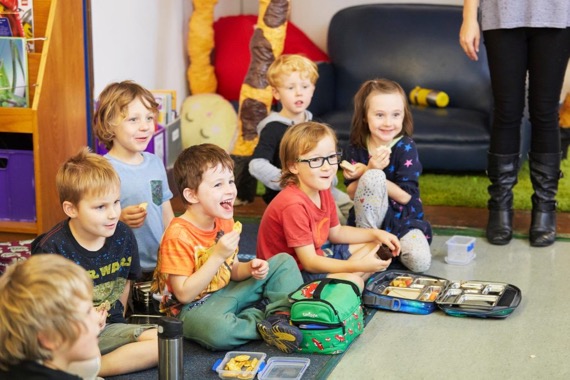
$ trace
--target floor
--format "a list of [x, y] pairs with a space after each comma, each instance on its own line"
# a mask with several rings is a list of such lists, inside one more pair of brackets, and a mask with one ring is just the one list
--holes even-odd
[[[570, 378], [570, 363], [567, 359], [567, 347], [570, 334], [570, 304], [565, 302], [570, 290], [570, 213], [558, 214], [558, 232], [560, 239], [551, 247], [531, 248], [527, 240], [530, 212], [516, 211], [514, 221], [515, 239], [507, 246], [495, 246], [488, 244], [483, 236], [487, 215], [486, 210], [451, 207], [426, 207], [426, 217], [434, 225], [436, 233], [432, 244], [433, 264], [427, 274], [454, 280], [474, 279], [510, 283], [520, 288], [523, 296], [520, 306], [504, 320], [451, 317], [439, 310], [429, 315], [415, 315], [378, 310], [363, 334], [344, 356], [328, 378], [330, 380], [343, 380], [348, 378], [421, 379], [561, 379]], [[465, 266], [448, 265], [444, 260], [449, 230], [454, 234], [476, 236], [476, 260]], [[236, 208], [236, 217], [254, 217], [264, 210], [263, 202], [257, 199], [253, 204]]]
[[[483, 235], [486, 218], [486, 210], [451, 207], [425, 207], [426, 218], [432, 222], [435, 232], [432, 245], [433, 263], [427, 274], [454, 280], [474, 279], [510, 283], [520, 287], [523, 295], [521, 304], [508, 318], [501, 320], [451, 317], [439, 310], [429, 315], [415, 315], [378, 310], [363, 334], [352, 346], [328, 378], [332, 380], [352, 378], [417, 379], [552, 379], [570, 379], [570, 363], [567, 359], [568, 338], [570, 334], [570, 303], [565, 302], [570, 292], [570, 213], [558, 214], [558, 231], [560, 239], [553, 246], [545, 248], [531, 248], [526, 239], [530, 216], [528, 212], [516, 212], [514, 224], [516, 238], [507, 246], [490, 246]], [[444, 260], [449, 233], [476, 236], [476, 260], [465, 266], [448, 265]], [[265, 206], [259, 197], [251, 204], [235, 208], [235, 218], [259, 217]], [[0, 242], [24, 237], [7, 234], [0, 234]], [[176, 199], [173, 203], [175, 210], [180, 210], [180, 205]]]
[[446, 248], [445, 243], [449, 236], [436, 235], [432, 244], [433, 262], [428, 274], [455, 280], [471, 279], [504, 282], [516, 285], [522, 290], [522, 300], [519, 306], [510, 316], [502, 320], [451, 317], [439, 310], [429, 315], [415, 315], [379, 310], [358, 339], [335, 368], [328, 379], [402, 379], [566, 379], [570, 378], [570, 362], [568, 358], [568, 338], [570, 334], [570, 304], [566, 302], [569, 294], [570, 242], [560, 241], [547, 248], [531, 248], [525, 239], [514, 239], [509, 245], [500, 247], [489, 245], [484, 238], [476, 238], [476, 259], [466, 266], [449, 265], [445, 263]]

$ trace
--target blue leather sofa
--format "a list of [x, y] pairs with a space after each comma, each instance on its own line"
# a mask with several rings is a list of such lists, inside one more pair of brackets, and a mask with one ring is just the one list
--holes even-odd
[[[353, 96], [365, 80], [383, 77], [397, 81], [408, 94], [416, 86], [445, 91], [451, 100], [446, 108], [412, 106], [414, 121], [414, 136], [424, 169], [428, 171], [485, 171], [492, 118], [492, 95], [485, 48], [481, 43], [478, 62], [468, 60], [459, 44], [459, 32], [462, 19], [462, 6], [406, 4], [371, 4], [345, 8], [336, 13], [331, 20], [328, 32], [328, 45], [329, 63], [319, 63], [320, 76], [310, 109], [318, 120], [329, 123], [336, 131], [342, 147], [348, 142], [353, 106]], [[525, 124], [522, 140], [523, 149], [528, 150], [528, 123]]]

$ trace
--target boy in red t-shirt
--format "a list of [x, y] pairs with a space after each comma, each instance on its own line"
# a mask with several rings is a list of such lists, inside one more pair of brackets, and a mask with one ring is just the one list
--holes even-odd
[[262, 217], [257, 239], [257, 256], [267, 259], [281, 252], [286, 252], [293, 256], [297, 262], [305, 282], [327, 277], [340, 278], [354, 282], [363, 290], [364, 282], [372, 273], [385, 270], [392, 260], [381, 260], [375, 255], [383, 243], [391, 250], [393, 256], [399, 255], [400, 249], [398, 238], [388, 232], [377, 229], [367, 229], [340, 225], [334, 201], [330, 189], [337, 172], [341, 156], [337, 149], [336, 135], [332, 129], [324, 124], [313, 122], [305, 122], [290, 127], [283, 137], [280, 147], [280, 156], [282, 172], [280, 185], [283, 189], [268, 206]]

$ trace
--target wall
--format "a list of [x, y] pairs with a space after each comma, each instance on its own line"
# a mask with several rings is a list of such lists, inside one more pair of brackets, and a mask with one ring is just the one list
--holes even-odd
[[131, 79], [150, 89], [176, 89], [179, 99], [183, 99], [187, 94], [185, 77], [187, 64], [185, 49], [186, 42], [184, 28], [187, 22], [184, 12], [187, 0], [120, 0], [91, 0], [92, 21], [94, 94], [95, 99], [109, 82]]
[[[191, 0], [92, 0], [93, 48], [94, 95], [96, 98], [108, 82], [133, 79], [149, 89], [170, 88], [177, 90], [179, 106], [188, 93], [186, 75], [187, 64], [186, 41], [188, 19], [192, 11]], [[350, 6], [371, 3], [406, 3], [411, 1], [313, 0], [291, 0], [291, 21], [307, 34], [319, 47], [326, 51], [326, 38], [329, 21], [338, 10]], [[258, 9], [258, 0], [219, 0], [215, 10], [215, 18], [231, 15], [244, 14], [256, 14]], [[414, 0], [413, 3], [430, 3], [450, 5], [462, 5], [463, 0]], [[570, 91], [570, 67], [568, 68], [562, 96]]]

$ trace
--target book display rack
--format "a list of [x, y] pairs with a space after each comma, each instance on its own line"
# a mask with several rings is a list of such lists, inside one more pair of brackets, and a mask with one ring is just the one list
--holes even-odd
[[[35, 213], [30, 220], [12, 220], [0, 217], [0, 232], [8, 232], [30, 234], [42, 233], [64, 218], [55, 185], [55, 176], [60, 165], [83, 146], [87, 145], [87, 112], [85, 83], [83, 2], [66, 0], [33, 0], [34, 45], [34, 52], [27, 52], [27, 67], [29, 90], [29, 103], [27, 107], [0, 107], [0, 140], [7, 135], [21, 134], [32, 141], [33, 171], [33, 184], [34, 190], [31, 202], [35, 202]], [[9, 150], [11, 146], [2, 146]], [[8, 180], [4, 178], [4, 186]]]

